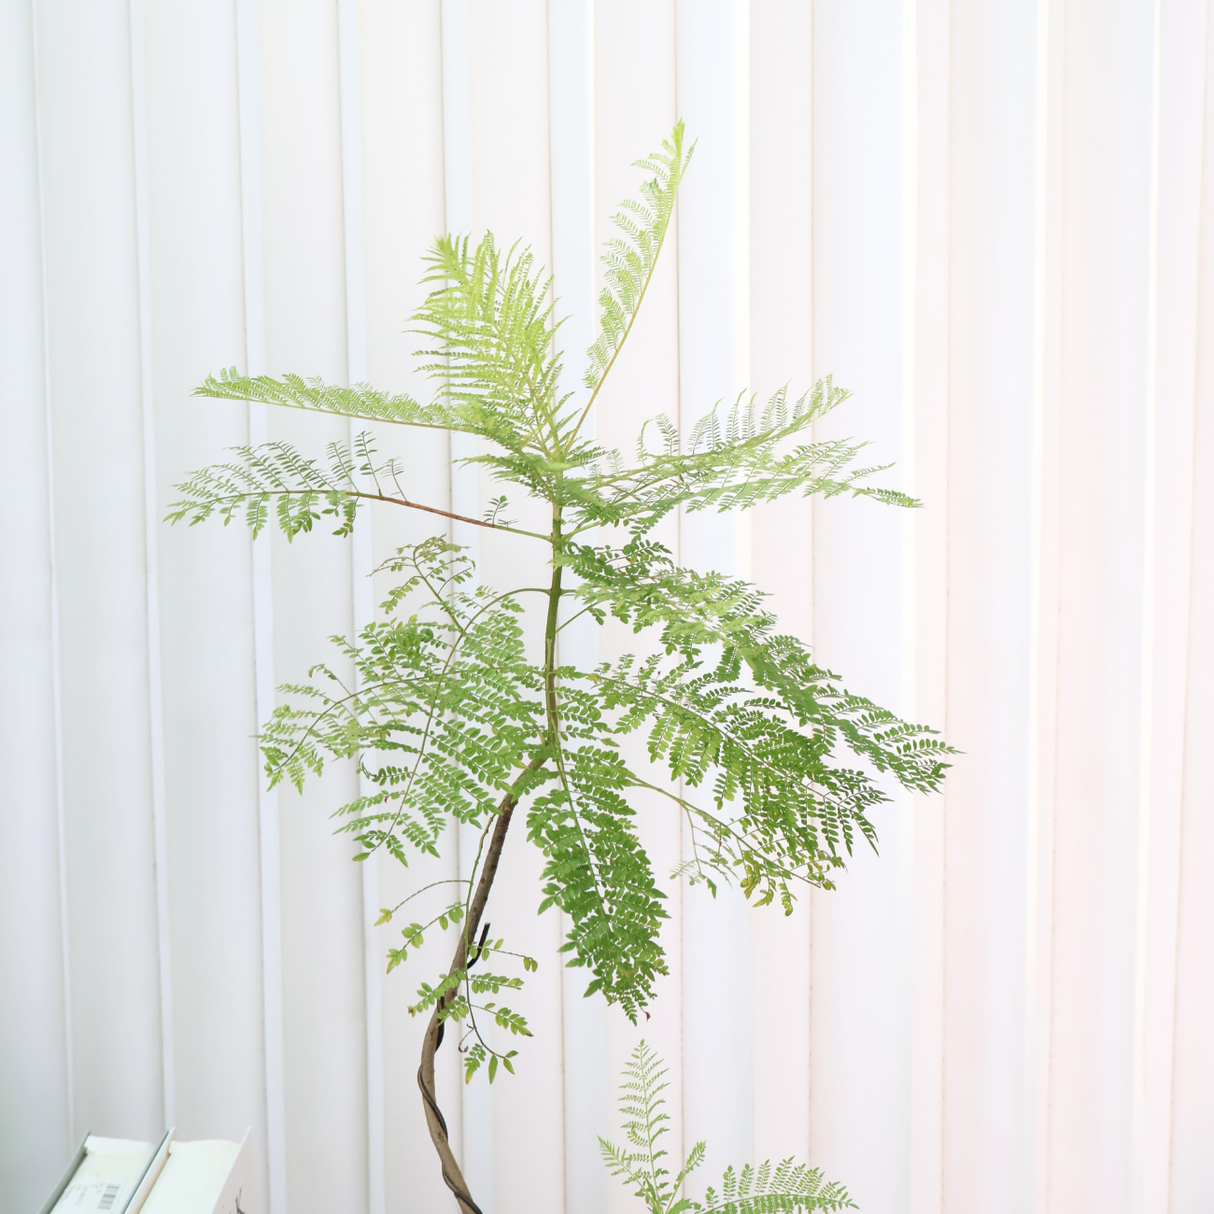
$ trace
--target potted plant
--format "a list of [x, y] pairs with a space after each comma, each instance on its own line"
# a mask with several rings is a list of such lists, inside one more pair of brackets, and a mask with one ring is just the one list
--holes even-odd
[[[751, 902], [791, 909], [797, 887], [828, 887], [857, 841], [876, 842], [868, 811], [886, 799], [877, 772], [919, 792], [939, 788], [947, 749], [935, 735], [848, 691], [793, 637], [780, 635], [756, 588], [718, 573], [683, 568], [651, 534], [673, 512], [740, 510], [788, 494], [861, 494], [904, 508], [913, 500], [872, 484], [875, 468], [856, 467], [857, 444], [812, 441], [810, 426], [847, 397], [826, 378], [793, 403], [782, 390], [763, 405], [743, 395], [728, 409], [714, 408], [686, 434], [659, 416], [630, 459], [587, 438], [584, 425], [642, 308], [691, 156], [681, 122], [657, 152], [636, 164], [647, 174], [639, 200], [624, 203], [605, 253], [599, 336], [586, 357], [585, 400], [560, 394], [562, 358], [550, 282], [524, 247], [503, 252], [494, 238], [441, 237], [425, 260], [430, 294], [413, 318], [436, 390], [431, 401], [300, 378], [242, 377], [233, 369], [202, 383], [198, 395], [261, 402], [474, 436], [480, 448], [468, 461], [543, 504], [549, 525], [537, 532], [508, 521], [503, 494], [476, 527], [529, 537], [546, 552], [547, 586], [493, 589], [476, 583], [470, 558], [442, 534], [400, 549], [380, 569], [399, 578], [376, 621], [338, 648], [358, 674], [352, 689], [324, 664], [290, 688], [260, 736], [269, 780], [300, 784], [329, 757], [354, 759], [371, 790], [341, 810], [363, 860], [382, 848], [407, 865], [411, 849], [435, 853], [452, 821], [480, 832], [475, 864], [456, 898], [424, 888], [440, 905], [406, 926], [387, 963], [392, 970], [433, 926], [456, 934], [449, 968], [420, 985], [412, 1013], [429, 1016], [418, 1074], [428, 1126], [447, 1184], [467, 1214], [479, 1211], [451, 1148], [433, 1084], [435, 1056], [451, 1025], [460, 1024], [465, 1072], [512, 1070], [515, 1051], [496, 1050], [481, 1029], [489, 1020], [516, 1035], [530, 1035], [524, 1017], [501, 1000], [537, 962], [488, 937], [485, 915], [508, 830], [522, 828], [546, 860], [538, 907], [558, 906], [568, 918], [567, 963], [588, 970], [588, 987], [636, 1020], [667, 968], [659, 937], [665, 897], [634, 827], [633, 794], [653, 789], [686, 817], [695, 846], [687, 880], [736, 885]], [[437, 505], [410, 500], [408, 463], [381, 455], [364, 432], [346, 449], [332, 445], [323, 464], [281, 443], [238, 449], [234, 460], [193, 474], [169, 516], [173, 521], [244, 517], [256, 533], [274, 518], [291, 539], [329, 515], [341, 536], [368, 502], [459, 519]], [[643, 654], [581, 670], [561, 656], [558, 634], [580, 612], [601, 624], [611, 615], [649, 638]], [[537, 661], [528, 651], [522, 601], [539, 594], [543, 609]], [[619, 742], [638, 731], [647, 737], [648, 766], [626, 762]]]

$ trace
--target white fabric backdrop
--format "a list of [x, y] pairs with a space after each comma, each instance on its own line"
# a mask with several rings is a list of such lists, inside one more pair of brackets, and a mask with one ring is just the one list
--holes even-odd
[[[781, 614], [852, 687], [943, 730], [963, 753], [941, 798], [900, 802], [880, 815], [881, 856], [859, 855], [836, 893], [812, 896], [791, 920], [686, 890], [673, 898], [669, 976], [644, 1031], [672, 1065], [676, 1142], [708, 1137], [714, 1170], [726, 1160], [797, 1152], [845, 1181], [868, 1214], [1130, 1211], [1188, 1214], [1214, 1209], [1214, 515], [1214, 171], [1209, 9], [1202, 0], [749, 0], [305, 0], [1, 1], [0, 32], [0, 1206], [35, 1210], [81, 1133], [237, 1137], [251, 1124], [268, 1214], [449, 1210], [424, 1129], [414, 1077], [420, 1029], [404, 1008], [435, 955], [382, 978], [389, 930], [368, 927], [375, 908], [458, 860], [415, 870], [352, 865], [326, 818], [353, 785], [340, 769], [298, 796], [262, 792], [252, 735], [275, 693], [370, 611], [369, 563], [422, 528], [378, 517], [348, 544], [323, 535], [252, 542], [240, 528], [162, 526], [173, 483], [232, 443], [279, 435], [312, 447], [348, 437], [345, 423], [189, 399], [203, 373], [227, 365], [416, 387], [403, 320], [419, 298], [417, 256], [444, 226], [525, 237], [554, 269], [574, 346], [588, 344], [598, 246], [637, 175], [627, 167], [684, 116], [700, 143], [659, 279], [596, 423], [601, 438], [624, 446], [654, 412], [694, 416], [719, 397], [832, 372], [856, 397], [820, 429], [866, 437], [927, 509], [904, 515], [852, 500], [764, 509], [743, 524], [669, 531], [687, 559], [754, 574]], [[513, 1080], [463, 1089], [446, 1050], [441, 1094], [486, 1213], [629, 1210], [596, 1159], [618, 1069], [639, 1032], [590, 1001], [556, 962], [557, 916], [533, 917], [536, 865], [519, 838], [491, 917], [544, 959], [521, 1001], [536, 1030]], [[415, 497], [479, 511], [489, 489], [450, 471], [446, 441], [388, 434], [416, 474]], [[662, 867], [680, 858], [679, 823], [655, 805], [643, 826]], [[485, 547], [487, 582], [528, 555]]]

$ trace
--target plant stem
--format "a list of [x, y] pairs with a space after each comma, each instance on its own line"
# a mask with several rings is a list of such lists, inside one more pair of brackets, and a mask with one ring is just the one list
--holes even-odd
[[549, 743], [559, 751], [559, 734], [555, 679], [556, 657], [556, 641], [563, 566], [557, 558], [561, 555], [562, 539], [562, 509], [559, 503], [553, 506], [553, 520], [551, 538], [553, 553], [553, 568], [548, 610], [545, 626], [544, 672], [549, 728], [552, 735]]
[[546, 539], [541, 533], [528, 531], [506, 524], [477, 519], [398, 497], [364, 491], [359, 491], [352, 495], [366, 500], [379, 501], [433, 514], [452, 520], [479, 527], [533, 538]]
[[[554, 561], [545, 629], [545, 691], [548, 709], [550, 737], [546, 739], [548, 745], [536, 756], [503, 797], [481, 871], [448, 973], [453, 975], [467, 970], [470, 950], [473, 946], [497, 871], [506, 836], [519, 795], [516, 791], [526, 776], [543, 765], [551, 748], [558, 747], [555, 680], [557, 623], [563, 567]], [[443, 1179], [459, 1204], [462, 1214], [484, 1214], [471, 1195], [450, 1145], [446, 1123], [435, 1096], [435, 1059], [443, 1024], [443, 1014], [456, 993], [457, 987], [438, 999], [425, 1033], [417, 1079], [422, 1096], [428, 1128], [441, 1164]], [[561, 509], [558, 504], [554, 509], [551, 541], [555, 556], [561, 541]]]
[[[454, 989], [438, 1000], [426, 1031], [417, 1078], [423, 1101], [429, 1132], [440, 1159], [444, 1181], [456, 1198], [463, 1214], [483, 1214], [471, 1196], [450, 1146], [446, 1123], [435, 1097], [434, 1060], [443, 1023], [442, 1014], [456, 993]], [[498, 815], [479, 879], [449, 971], [451, 975], [467, 970], [469, 951], [476, 936], [496, 873], [502, 849], [516, 803], [513, 787], [499, 804]], [[542, 754], [532, 760], [526, 771], [531, 772], [543, 764], [544, 758]]]

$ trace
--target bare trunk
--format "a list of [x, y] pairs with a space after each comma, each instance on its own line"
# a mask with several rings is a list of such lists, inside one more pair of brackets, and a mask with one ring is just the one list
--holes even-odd
[[[417, 1078], [423, 1100], [429, 1132], [441, 1162], [443, 1179], [458, 1201], [463, 1214], [483, 1214], [471, 1196], [449, 1143], [447, 1126], [435, 1096], [434, 1058], [440, 1042], [443, 1023], [441, 1015], [456, 992], [448, 992], [437, 1003], [426, 1031]], [[516, 803], [513, 790], [503, 798], [477, 885], [449, 972], [454, 974], [467, 968], [469, 950], [479, 928], [497, 869], [502, 849]], [[541, 765], [542, 759], [536, 758], [528, 767], [533, 770]]]

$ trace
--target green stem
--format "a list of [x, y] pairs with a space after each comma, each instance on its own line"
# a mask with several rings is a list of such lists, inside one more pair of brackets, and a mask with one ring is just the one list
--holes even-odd
[[544, 638], [544, 676], [551, 745], [559, 747], [555, 670], [556, 666], [556, 641], [563, 566], [559, 559], [563, 543], [562, 524], [562, 508], [558, 501], [553, 507], [553, 519], [551, 537], [553, 553], [553, 568]]

